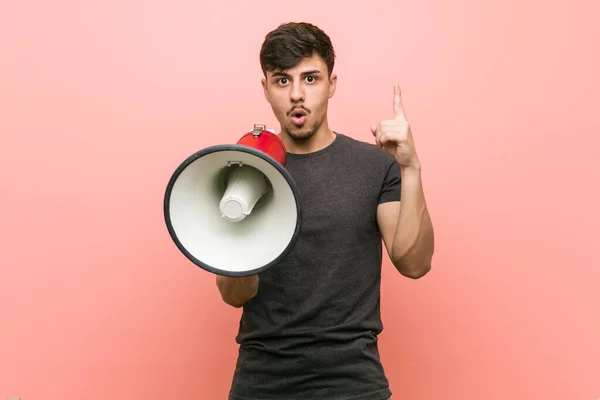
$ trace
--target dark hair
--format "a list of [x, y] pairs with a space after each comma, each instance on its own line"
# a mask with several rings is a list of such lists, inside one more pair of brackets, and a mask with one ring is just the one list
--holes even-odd
[[335, 53], [329, 36], [322, 30], [313, 24], [302, 22], [289, 22], [281, 25], [266, 35], [260, 51], [260, 62], [263, 73], [283, 70], [291, 68], [298, 64], [302, 58], [307, 58], [313, 56], [315, 52], [324, 60], [328, 68], [328, 74], [330, 77], [334, 66]]

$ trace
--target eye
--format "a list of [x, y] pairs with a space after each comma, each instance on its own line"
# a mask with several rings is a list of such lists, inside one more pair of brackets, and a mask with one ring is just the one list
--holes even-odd
[[309, 83], [314, 83], [312, 82], [316, 81], [316, 77], [312, 76], [307, 76], [307, 78], [306, 78]]
[[287, 82], [287, 78], [283, 78], [285, 77], [279, 79], [276, 81], [280, 84], [286, 84]]

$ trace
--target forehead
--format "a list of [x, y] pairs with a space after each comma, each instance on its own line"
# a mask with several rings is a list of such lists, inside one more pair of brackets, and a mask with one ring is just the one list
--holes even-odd
[[317, 71], [323, 73], [323, 74], [327, 72], [327, 65], [321, 57], [317, 55], [313, 55], [312, 57], [303, 58], [298, 64], [291, 68], [281, 71], [277, 70], [268, 72], [269, 76], [282, 76], [280, 75], [298, 76], [303, 74], [307, 72], [315, 73]]

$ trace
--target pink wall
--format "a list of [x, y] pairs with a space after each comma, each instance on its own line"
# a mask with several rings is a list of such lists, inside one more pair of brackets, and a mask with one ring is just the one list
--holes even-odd
[[344, 1], [271, 2], [99, 1], [35, 1], [3, 0], [0, 5], [0, 166], [2, 218], [0, 264], [0, 399], [20, 395], [25, 400], [84, 399], [225, 399], [236, 355], [234, 342], [239, 312], [221, 303], [212, 275], [190, 264], [171, 243], [162, 219], [162, 198], [166, 182], [176, 165], [191, 153], [208, 145], [233, 142], [257, 121], [276, 127], [261, 93], [258, 52], [264, 33], [286, 20], [309, 20], [329, 31], [338, 51], [338, 90], [331, 104], [332, 127], [359, 139], [371, 141], [370, 123], [392, 116], [392, 85], [399, 81], [424, 168], [425, 185], [437, 233], [437, 250], [433, 272], [419, 282], [397, 276], [387, 261], [384, 266], [382, 355], [397, 399], [520, 399], [593, 400], [600, 395], [600, 259], [598, 255], [599, 201], [600, 94], [597, 16], [600, 10], [598, 1], [543, 2], [534, 0], [369, 2], [369, 6], [351, 7]]

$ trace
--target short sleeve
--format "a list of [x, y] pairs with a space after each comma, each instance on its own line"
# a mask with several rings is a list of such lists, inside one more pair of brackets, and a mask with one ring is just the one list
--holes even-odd
[[387, 166], [386, 173], [384, 177], [382, 188], [379, 197], [379, 204], [387, 202], [400, 201], [401, 193], [401, 173], [399, 164], [393, 158], [392, 161], [386, 164]]

